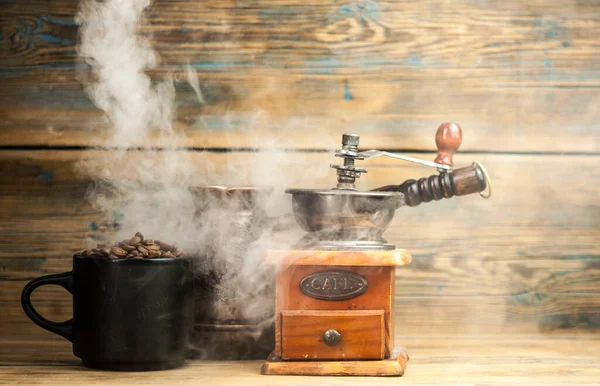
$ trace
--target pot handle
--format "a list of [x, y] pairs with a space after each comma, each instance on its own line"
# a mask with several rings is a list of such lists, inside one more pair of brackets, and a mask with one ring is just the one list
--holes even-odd
[[[454, 196], [462, 196], [479, 192], [483, 198], [489, 198], [491, 195], [491, 186], [489, 177], [483, 166], [475, 161], [471, 166], [453, 170], [452, 172], [445, 172], [425, 178], [417, 180], [408, 180], [400, 185], [388, 185], [374, 190], [377, 191], [389, 191], [402, 192], [405, 197], [405, 201], [406, 205], [413, 207], [425, 202], [429, 202], [433, 200], [440, 200], [443, 198], [450, 198]], [[487, 194], [483, 194], [487, 187]]]
[[43, 276], [30, 281], [23, 289], [21, 299], [21, 304], [24, 311], [31, 320], [39, 326], [49, 331], [57, 334], [72, 342], [72, 329], [73, 319], [63, 322], [53, 322], [48, 320], [42, 316], [36, 311], [31, 302], [31, 295], [35, 289], [43, 285], [47, 285], [51, 284], [58, 285], [64, 288], [72, 294], [73, 292], [73, 285], [72, 272], [63, 273]]

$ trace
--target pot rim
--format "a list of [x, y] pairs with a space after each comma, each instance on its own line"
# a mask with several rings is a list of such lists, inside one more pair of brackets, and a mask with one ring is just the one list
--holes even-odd
[[[126, 258], [112, 259], [108, 257], [104, 256], [84, 256], [79, 253], [73, 254], [73, 259], [86, 260], [97, 260], [106, 261], [114, 264], [129, 261], [142, 261], [151, 262], [146, 264], [151, 264], [166, 263], [172, 261], [192, 261], [194, 257], [190, 256], [174, 257], [165, 258], [161, 257], [157, 258]], [[138, 262], [134, 264], [139, 264]]]

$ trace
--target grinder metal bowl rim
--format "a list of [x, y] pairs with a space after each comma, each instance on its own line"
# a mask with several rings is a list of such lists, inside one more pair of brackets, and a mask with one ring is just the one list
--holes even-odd
[[299, 194], [310, 194], [327, 196], [329, 195], [342, 196], [351, 196], [374, 197], [396, 197], [401, 200], [404, 196], [404, 194], [400, 192], [382, 191], [360, 191], [356, 190], [334, 189], [288, 189], [284, 192], [294, 195]]

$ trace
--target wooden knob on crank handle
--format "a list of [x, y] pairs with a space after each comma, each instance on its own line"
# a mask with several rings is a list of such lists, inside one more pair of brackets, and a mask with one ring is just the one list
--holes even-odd
[[462, 141], [462, 131], [460, 126], [456, 123], [445, 122], [441, 124], [437, 130], [435, 138], [436, 145], [438, 149], [438, 154], [434, 161], [435, 163], [453, 166], [453, 155], [460, 146]]

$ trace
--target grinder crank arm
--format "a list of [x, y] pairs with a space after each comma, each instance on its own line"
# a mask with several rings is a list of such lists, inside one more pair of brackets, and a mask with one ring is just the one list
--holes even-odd
[[452, 156], [460, 146], [462, 141], [462, 130], [458, 124], [446, 122], [441, 124], [437, 130], [435, 140], [438, 151], [437, 156], [433, 162], [400, 154], [396, 154], [379, 150], [370, 150], [358, 152], [357, 155], [362, 158], [367, 159], [382, 156], [386, 156], [437, 168], [439, 172], [447, 172], [453, 170], [453, 163]]
[[376, 158], [374, 157], [385, 156], [410, 162], [417, 163], [428, 166], [432, 167], [436, 167], [439, 171], [450, 171], [453, 169], [452, 166], [425, 160], [400, 154], [397, 154], [379, 150], [369, 150], [365, 151], [362, 151], [357, 154], [364, 159]]

